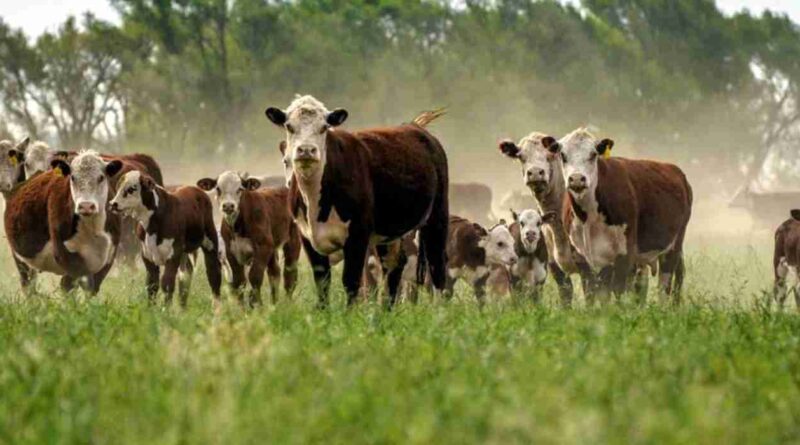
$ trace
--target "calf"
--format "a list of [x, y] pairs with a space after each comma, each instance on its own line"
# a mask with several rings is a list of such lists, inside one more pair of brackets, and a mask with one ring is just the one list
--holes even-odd
[[795, 280], [792, 290], [798, 311], [800, 308], [800, 282], [798, 274], [798, 266], [800, 266], [800, 210], [794, 209], [790, 211], [791, 217], [779, 226], [775, 233], [775, 241], [773, 261], [774, 275], [774, 283], [773, 298], [780, 308], [782, 308], [788, 295], [787, 280], [791, 274]]
[[[673, 164], [642, 160], [633, 160], [609, 156], [614, 141], [607, 139], [600, 140], [585, 129], [580, 128], [565, 136], [557, 144], [551, 144], [551, 152], [560, 154], [564, 167], [565, 185], [568, 189], [572, 209], [575, 215], [569, 229], [570, 239], [592, 268], [600, 273], [601, 284], [618, 295], [625, 291], [634, 270], [639, 269], [639, 277], [646, 278], [645, 267], [658, 264], [661, 288], [667, 296], [672, 295], [678, 303], [684, 275], [683, 244], [686, 230], [691, 214], [692, 190], [683, 172]], [[646, 285], [637, 280], [637, 288], [640, 302], [646, 297]]]
[[544, 214], [553, 213], [554, 215], [543, 227], [544, 238], [549, 256], [549, 268], [559, 288], [562, 305], [569, 306], [572, 300], [573, 288], [569, 274], [578, 273], [582, 277], [587, 303], [591, 305], [593, 300], [593, 274], [585, 258], [576, 251], [569, 238], [568, 229], [573, 218], [572, 210], [565, 184], [562, 159], [558, 152], [558, 144], [554, 138], [538, 132], [534, 132], [520, 140], [518, 144], [511, 141], [500, 142], [500, 151], [507, 156], [521, 163], [523, 180], [533, 196], [539, 210]]
[[221, 278], [217, 232], [214, 224], [211, 200], [204, 191], [196, 187], [188, 186], [169, 191], [158, 185], [153, 178], [139, 171], [133, 171], [125, 174], [120, 180], [117, 192], [110, 204], [112, 211], [126, 214], [138, 221], [137, 231], [142, 247], [142, 257], [147, 273], [147, 290], [150, 301], [154, 303], [159, 285], [160, 266], [165, 266], [160, 286], [167, 304], [171, 304], [177, 272], [183, 272], [179, 284], [180, 305], [186, 307], [191, 280], [192, 266], [189, 256], [198, 249], [203, 250], [207, 278], [212, 292], [214, 305], [219, 305]]
[[[448, 197], [448, 172], [446, 155], [439, 141], [423, 127], [436, 116], [426, 114], [417, 118], [413, 123], [396, 127], [369, 130], [353, 133], [330, 129], [343, 124], [349, 114], [343, 108], [330, 111], [320, 102], [309, 95], [295, 99], [285, 111], [275, 108], [267, 108], [267, 119], [286, 130], [284, 159], [291, 162], [290, 201], [292, 214], [303, 236], [303, 243], [313, 269], [321, 306], [327, 303], [328, 284], [331, 278], [329, 255], [341, 250], [344, 257], [343, 281], [348, 297], [348, 306], [356, 301], [369, 245], [388, 243], [419, 227], [421, 250], [417, 279], [422, 280], [425, 260], [429, 261], [434, 287], [442, 289], [445, 283], [445, 247], [447, 235]], [[405, 261], [401, 261], [387, 276], [390, 306], [394, 303]]]
[[22, 183], [6, 194], [5, 231], [19, 272], [22, 288], [27, 289], [36, 270], [62, 275], [61, 286], [65, 291], [71, 290], [76, 279], [84, 277], [88, 279], [87, 290], [92, 294], [97, 293], [113, 262], [119, 237], [119, 219], [106, 213], [106, 203], [110, 194], [109, 180], [123, 168], [123, 163], [117, 159], [106, 163], [95, 151], [81, 151], [68, 163], [60, 160], [52, 161], [53, 169]]
[[532, 209], [527, 209], [518, 214], [512, 210], [514, 222], [509, 228], [514, 240], [514, 248], [519, 259], [511, 269], [511, 285], [516, 288], [523, 287], [531, 292], [531, 296], [534, 302], [539, 303], [541, 296], [541, 291], [547, 276], [548, 253], [543, 234], [544, 225], [552, 223], [556, 216], [554, 212], [549, 212], [543, 215], [538, 210]]
[[488, 231], [478, 224], [457, 216], [450, 216], [449, 223], [447, 249], [448, 262], [447, 266], [448, 272], [446, 285], [447, 295], [451, 298], [454, 285], [458, 278], [464, 278], [472, 284], [476, 297], [479, 302], [483, 303], [486, 282], [489, 277], [491, 267], [496, 266], [510, 267], [517, 263], [518, 258], [514, 248], [514, 239], [507, 226], [502, 223], [496, 225]]
[[297, 279], [297, 263], [301, 247], [300, 235], [292, 219], [288, 206], [288, 191], [287, 187], [269, 188], [261, 188], [261, 182], [254, 177], [244, 178], [237, 173], [226, 171], [217, 178], [204, 178], [197, 181], [197, 186], [206, 191], [214, 193], [222, 214], [221, 235], [224, 243], [227, 260], [232, 272], [232, 286], [235, 290], [239, 299], [243, 302], [242, 288], [245, 281], [245, 269], [249, 267], [248, 280], [251, 286], [249, 305], [260, 304], [261, 300], [260, 291], [266, 269], [269, 276], [272, 302], [277, 303], [281, 270], [278, 261], [278, 251], [282, 249], [284, 264], [283, 270], [284, 288], [288, 299], [292, 295]]

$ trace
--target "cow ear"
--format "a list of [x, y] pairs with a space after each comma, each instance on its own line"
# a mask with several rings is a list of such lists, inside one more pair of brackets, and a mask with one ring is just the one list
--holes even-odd
[[326, 117], [326, 122], [332, 127], [336, 127], [344, 123], [348, 117], [348, 113], [345, 109], [337, 108], [329, 113]]
[[285, 140], [282, 140], [279, 144], [279, 149], [281, 154], [284, 155], [285, 155], [287, 144]]
[[499, 150], [508, 157], [518, 159], [521, 151], [519, 147], [512, 141], [508, 140], [504, 140], [499, 143]]
[[123, 165], [122, 161], [118, 160], [112, 160], [106, 164], [105, 171], [106, 175], [110, 177], [114, 176], [121, 171]]
[[541, 140], [543, 147], [553, 154], [559, 153], [561, 150], [561, 145], [553, 137], [549, 136], [544, 136]]
[[259, 179], [250, 177], [252, 178], [243, 179], [242, 185], [245, 190], [252, 191], [256, 190], [261, 187], [261, 182]]
[[151, 190], [155, 188], [155, 183], [153, 179], [149, 176], [142, 174], [140, 177], [140, 184], [142, 185], [142, 189], [145, 190]]
[[51, 161], [51, 167], [53, 172], [58, 176], [69, 176], [71, 173], [71, 169], [68, 163], [59, 159]]
[[542, 215], [542, 219], [543, 223], [548, 224], [549, 224], [553, 223], [556, 219], [557, 214], [553, 211], [548, 211]]
[[273, 107], [268, 107], [265, 112], [266, 117], [277, 126], [284, 126], [287, 120], [286, 114], [281, 110], [277, 108]]
[[21, 141], [16, 145], [15, 150], [19, 151], [24, 153], [30, 144], [31, 140], [32, 139], [28, 136]]
[[602, 140], [596, 145], [596, 149], [597, 153], [605, 158], [609, 158], [614, 144], [613, 140], [607, 138]]
[[208, 178], [203, 178], [199, 180], [198, 180], [196, 184], [199, 188], [205, 191], [210, 191], [214, 189], [216, 187], [217, 181], [216, 179]]
[[800, 221], [800, 209], [792, 209], [790, 213], [793, 219]]

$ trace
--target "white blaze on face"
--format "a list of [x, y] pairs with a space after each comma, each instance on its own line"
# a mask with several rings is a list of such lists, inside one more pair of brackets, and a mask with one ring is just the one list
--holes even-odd
[[97, 152], [90, 150], [79, 152], [70, 164], [70, 189], [75, 208], [75, 213], [84, 216], [90, 216], [101, 213], [105, 210], [109, 189], [106, 171], [107, 163], [101, 159]]
[[514, 239], [507, 227], [503, 224], [499, 224], [491, 229], [486, 236], [482, 237], [478, 245], [486, 251], [486, 261], [487, 265], [503, 265], [508, 266], [516, 263], [518, 258], [514, 249]]
[[38, 173], [39, 173], [49, 170], [49, 162], [51, 154], [51, 148], [46, 143], [39, 141], [30, 146], [25, 153], [25, 160], [24, 165], [26, 177], [29, 178]]
[[0, 141], [0, 191], [5, 192], [10, 191], [17, 183], [24, 164], [18, 160], [22, 157], [21, 154], [27, 145], [26, 140], [19, 144], [15, 144], [7, 139]]
[[547, 135], [538, 132], [534, 132], [522, 139], [518, 144], [520, 151], [518, 158], [522, 164], [522, 175], [526, 185], [537, 190], [541, 190], [552, 181], [555, 168], [560, 167], [560, 156], [552, 153], [543, 145], [542, 141]]
[[226, 171], [219, 176], [217, 180], [216, 191], [216, 196], [222, 215], [231, 226], [239, 215], [239, 206], [241, 195], [244, 190], [241, 176], [237, 173], [232, 171]]
[[527, 209], [519, 213], [518, 218], [521, 242], [526, 252], [533, 253], [542, 235], [542, 230], [543, 218], [538, 210], [531, 209]]
[[586, 129], [580, 128], [563, 137], [560, 141], [562, 157], [564, 165], [565, 184], [572, 195], [579, 200], [586, 197], [593, 197], [598, 184], [598, 176], [597, 161], [599, 156], [596, 149], [599, 141]]
[[302, 96], [294, 100], [286, 110], [286, 140], [287, 146], [285, 156], [291, 159], [292, 168], [303, 178], [307, 178], [324, 169], [326, 158], [326, 136], [329, 126], [326, 119], [330, 111], [319, 101], [311, 96]]

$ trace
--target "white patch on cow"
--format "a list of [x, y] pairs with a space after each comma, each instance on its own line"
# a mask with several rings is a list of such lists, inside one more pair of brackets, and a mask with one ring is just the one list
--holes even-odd
[[72, 253], [76, 253], [81, 256], [88, 270], [92, 273], [96, 273], [106, 265], [112, 258], [114, 251], [114, 246], [110, 235], [105, 231], [106, 213], [103, 212], [91, 217], [79, 217], [76, 233], [69, 239], [64, 242], [65, 249]]
[[146, 233], [144, 242], [142, 244], [142, 251], [144, 256], [150, 261], [158, 266], [162, 266], [173, 257], [174, 253], [174, 239], [162, 239], [161, 243], [157, 243], [157, 234], [153, 233]]
[[250, 239], [235, 235], [231, 240], [229, 248], [231, 254], [240, 265], [249, 265], [252, 261], [254, 251], [252, 243]]
[[[143, 203], [142, 197], [141, 172], [133, 170], [127, 173], [121, 178], [117, 187], [117, 192], [110, 204], [125, 215], [136, 219], [142, 226], [145, 230], [148, 228], [150, 219], [154, 212], [146, 207]], [[155, 207], [158, 207], [158, 193], [153, 193]]]
[[64, 269], [58, 263], [55, 259], [52, 239], [45, 244], [45, 246], [32, 258], [26, 258], [20, 255], [15, 252], [14, 255], [30, 267], [36, 270], [48, 272], [60, 275], [65, 273]]
[[36, 174], [49, 170], [49, 162], [51, 155], [51, 148], [45, 143], [41, 141], [37, 141], [30, 146], [25, 152], [25, 158], [24, 165], [26, 177], [29, 178]]
[[533, 267], [531, 270], [531, 282], [537, 285], [541, 285], [545, 283], [547, 276], [547, 267], [545, 263], [536, 259], [535, 259], [533, 263]]
[[318, 221], [320, 209], [319, 202], [321, 194], [321, 185], [319, 181], [312, 180], [308, 182], [305, 178], [298, 181], [302, 196], [307, 209], [306, 216], [299, 212], [295, 215], [295, 220], [303, 236], [309, 240], [316, 251], [324, 255], [329, 255], [343, 248], [349, 233], [349, 222], [343, 222], [334, 206], [328, 216], [327, 221], [323, 222]]
[[481, 238], [478, 245], [483, 248], [486, 254], [486, 265], [495, 265], [510, 266], [519, 259], [514, 249], [514, 239], [508, 228], [504, 224], [500, 224], [490, 229], [487, 235]]
[[577, 251], [585, 257], [591, 267], [597, 271], [613, 264], [618, 256], [627, 255], [626, 225], [614, 226], [606, 224], [605, 217], [596, 211], [587, 213], [587, 221], [583, 222], [575, 218], [570, 229], [570, 238]]
[[520, 148], [519, 159], [522, 165], [522, 172], [523, 180], [528, 187], [535, 193], [538, 191], [543, 191], [543, 186], [551, 184], [551, 180], [560, 179], [563, 174], [560, 155], [551, 153], [543, 144], [542, 139], [548, 136], [538, 132], [534, 132], [521, 139], [517, 145]]
[[790, 269], [786, 257], [780, 257], [778, 265], [776, 269], [776, 275], [779, 277], [777, 278], [786, 279]]

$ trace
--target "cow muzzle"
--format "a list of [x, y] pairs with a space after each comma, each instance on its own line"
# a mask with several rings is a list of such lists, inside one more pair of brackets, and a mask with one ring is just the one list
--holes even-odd
[[533, 244], [537, 242], [538, 240], [538, 235], [534, 232], [527, 232], [525, 235], [525, 239], [529, 244]]
[[572, 174], [568, 179], [568, 188], [573, 192], [577, 194], [581, 194], [588, 188], [588, 184], [586, 176], [582, 174], [578, 173], [579, 174]]
[[221, 208], [221, 212], [226, 215], [229, 216], [235, 213], [236, 212], [236, 208], [235, 204], [227, 202], [228, 203], [222, 203]]
[[90, 216], [95, 215], [98, 211], [97, 205], [93, 202], [88, 202], [84, 201], [77, 204], [77, 213], [81, 216]]

